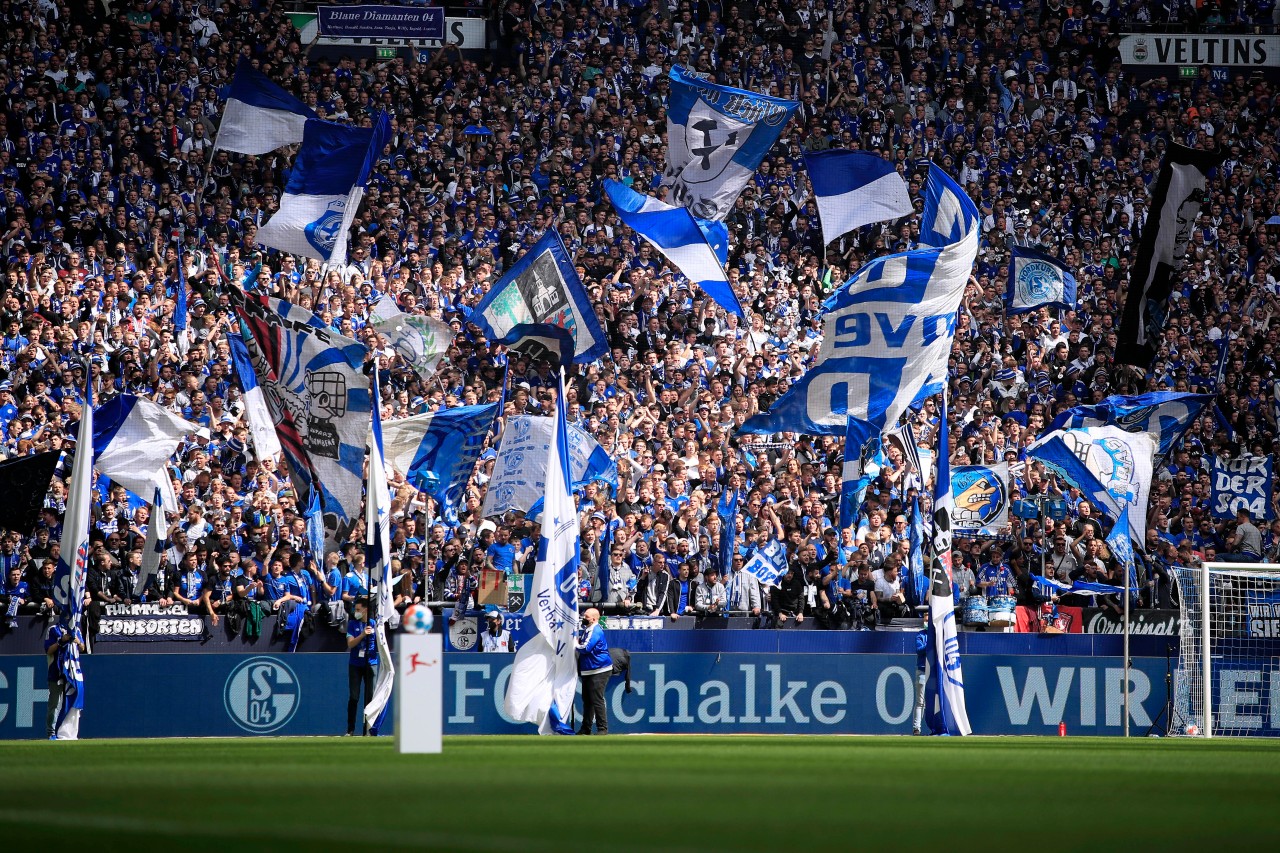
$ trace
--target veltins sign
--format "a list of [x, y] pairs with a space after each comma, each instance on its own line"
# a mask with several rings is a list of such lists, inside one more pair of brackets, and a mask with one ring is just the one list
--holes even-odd
[[1280, 35], [1209, 35], [1144, 33], [1123, 35], [1119, 49], [1123, 65], [1168, 66], [1193, 65], [1274, 67], [1280, 64]]

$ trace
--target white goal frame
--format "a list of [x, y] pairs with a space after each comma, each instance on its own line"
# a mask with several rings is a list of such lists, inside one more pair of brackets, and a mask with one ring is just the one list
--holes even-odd
[[[1202, 564], [1198, 571], [1187, 567], [1178, 567], [1184, 572], [1195, 572], [1198, 583], [1197, 617], [1199, 621], [1198, 673], [1200, 680], [1200, 698], [1203, 721], [1199, 737], [1214, 738], [1214, 729], [1212, 664], [1211, 579], [1214, 572], [1226, 572], [1267, 574], [1280, 576], [1280, 564], [1267, 563], [1207, 562]], [[1185, 618], [1179, 632], [1180, 639], [1179, 658], [1185, 658], [1183, 647], [1192, 626], [1185, 624]], [[1184, 590], [1179, 588], [1180, 609], [1184, 617], [1190, 615]], [[1179, 670], [1183, 666], [1180, 659]]]

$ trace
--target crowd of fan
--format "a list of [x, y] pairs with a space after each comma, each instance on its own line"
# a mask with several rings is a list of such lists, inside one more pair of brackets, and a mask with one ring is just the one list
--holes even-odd
[[[1208, 462], [1216, 454], [1277, 452], [1277, 235], [1262, 224], [1280, 208], [1275, 85], [1238, 67], [1225, 81], [1204, 67], [1195, 79], [1135, 79], [1120, 66], [1116, 35], [1130, 22], [1170, 21], [1186, 27], [1272, 25], [1271, 1], [1072, 6], [1063, 2], [798, 2], [502, 3], [490, 6], [493, 51], [434, 50], [428, 62], [314, 57], [273, 0], [134, 0], [106, 9], [92, 0], [0, 2], [0, 245], [6, 269], [0, 304], [0, 442], [7, 457], [64, 448], [91, 380], [98, 401], [122, 392], [147, 396], [203, 427], [172, 463], [184, 514], [169, 521], [164, 575], [137, 581], [149, 510], [121, 489], [98, 485], [89, 583], [95, 602], [174, 601], [217, 616], [233, 600], [324, 602], [368, 593], [359, 527], [345, 552], [311, 556], [290, 487], [276, 460], [255, 458], [227, 345], [229, 287], [257, 288], [311, 308], [336, 330], [371, 344], [382, 360], [384, 419], [499, 398], [505, 354], [465, 323], [465, 311], [549, 227], [562, 233], [612, 343], [609, 357], [570, 370], [567, 412], [620, 461], [620, 491], [589, 485], [581, 494], [584, 599], [647, 613], [746, 611], [856, 625], [905, 614], [906, 505], [921, 476], [892, 464], [872, 486], [855, 528], [839, 529], [840, 438], [734, 436], [735, 425], [768, 406], [813, 363], [822, 297], [872, 257], [913, 246], [917, 219], [866, 227], [825, 247], [801, 153], [840, 146], [875, 151], [898, 164], [917, 203], [930, 162], [958, 178], [981, 208], [983, 241], [951, 359], [952, 462], [1013, 462], [1015, 496], [1065, 493], [1071, 516], [1044, 531], [1015, 519], [1008, 540], [956, 542], [961, 591], [1014, 589], [1044, 551], [1050, 574], [1120, 581], [1097, 511], [1021, 457], [1058, 410], [1114, 393], [1211, 387], [1224, 337], [1228, 355], [1218, 417], [1206, 413], [1159, 472], [1151, 500], [1144, 603], [1167, 603], [1166, 566], [1241, 548], [1238, 529], [1208, 515]], [[800, 100], [798, 113], [730, 214], [730, 279], [747, 309], [746, 321], [727, 315], [617, 221], [599, 188], [605, 176], [660, 195], [668, 68], [683, 63], [719, 82]], [[349, 264], [337, 270], [261, 249], [254, 233], [277, 206], [291, 154], [209, 156], [231, 73], [242, 54], [326, 119], [362, 123], [386, 109], [394, 128], [354, 226]], [[1143, 376], [1112, 364], [1119, 314], [1162, 152], [1170, 141], [1228, 151], [1195, 227], [1157, 363]], [[532, 524], [479, 516], [493, 448], [476, 471], [455, 529], [398, 473], [392, 483], [398, 604], [420, 599], [470, 606], [481, 568], [531, 571], [537, 534]], [[56, 477], [38, 530], [7, 531], [0, 544], [7, 596], [29, 610], [49, 606], [66, 486]], [[451, 323], [458, 335], [435, 377], [415, 376], [365, 326], [369, 307], [379, 293]], [[1080, 282], [1079, 309], [1004, 317], [1002, 295], [1010, 246], [1037, 246], [1065, 260]], [[505, 414], [554, 411], [554, 369], [516, 359]], [[785, 540], [793, 565], [776, 590], [762, 589], [739, 569], [749, 551], [773, 537]], [[725, 489], [741, 491], [736, 555], [721, 565], [716, 502]], [[178, 264], [191, 270], [190, 351], [180, 358], [173, 325]], [[936, 442], [937, 410], [932, 401], [912, 419], [927, 460]], [[1262, 556], [1278, 556], [1280, 521], [1261, 533]]]

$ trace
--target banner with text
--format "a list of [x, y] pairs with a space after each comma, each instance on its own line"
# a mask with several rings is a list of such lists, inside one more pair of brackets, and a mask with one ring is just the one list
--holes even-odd
[[1213, 35], [1144, 33], [1123, 35], [1120, 44], [1121, 61], [1124, 65], [1147, 66], [1189, 66], [1194, 65], [1272, 67], [1280, 66], [1280, 35], [1234, 34]]
[[1241, 509], [1247, 510], [1254, 521], [1269, 520], [1273, 517], [1272, 497], [1273, 491], [1273, 462], [1271, 458], [1258, 456], [1244, 456], [1234, 459], [1214, 458], [1212, 472], [1211, 510], [1214, 517], [1220, 519], [1234, 518], [1237, 511]]
[[318, 32], [323, 37], [366, 37], [430, 39], [443, 39], [445, 30], [445, 10], [438, 7], [428, 7], [420, 8], [382, 5], [348, 6], [318, 7]]

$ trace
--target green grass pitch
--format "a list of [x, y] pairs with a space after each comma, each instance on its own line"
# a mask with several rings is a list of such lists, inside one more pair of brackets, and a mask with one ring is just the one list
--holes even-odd
[[937, 850], [1277, 850], [1280, 846], [1280, 742], [1004, 738], [630, 737], [596, 738], [449, 737], [442, 756], [398, 756], [390, 739], [281, 739], [0, 743], [0, 836], [7, 850], [340, 851], [399, 849], [463, 851], [648, 851]]

